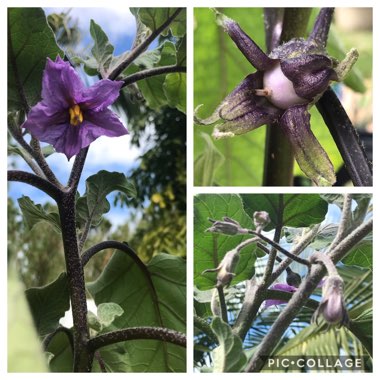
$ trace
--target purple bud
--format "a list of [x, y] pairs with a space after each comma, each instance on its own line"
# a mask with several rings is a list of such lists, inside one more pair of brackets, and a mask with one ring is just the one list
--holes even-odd
[[326, 321], [326, 322], [330, 324], [339, 324], [340, 326], [345, 325], [349, 322], [349, 319], [345, 305], [343, 292], [344, 286], [342, 278], [338, 275], [331, 275], [333, 276], [328, 276], [323, 285], [323, 296], [319, 306], [315, 312], [312, 319], [313, 321], [317, 321], [318, 318], [321, 314]]

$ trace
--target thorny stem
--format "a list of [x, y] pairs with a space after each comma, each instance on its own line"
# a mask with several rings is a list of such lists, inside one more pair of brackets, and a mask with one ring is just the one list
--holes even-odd
[[[259, 372], [263, 367], [265, 363], [265, 357], [269, 356], [277, 343], [288, 327], [317, 286], [326, 272], [323, 264], [314, 264], [306, 277], [302, 282], [300, 286], [282, 312], [274, 323], [271, 329], [261, 342], [247, 366], [244, 372]], [[343, 259], [346, 254], [372, 230], [373, 220], [371, 219], [362, 224], [340, 242], [331, 253], [331, 260], [335, 263]]]
[[228, 317], [226, 304], [224, 295], [223, 286], [217, 286], [216, 288], [218, 295], [220, 308], [222, 320], [226, 323], [228, 323]]
[[8, 170], [8, 181], [15, 181], [25, 183], [35, 187], [44, 192], [54, 199], [57, 203], [63, 193], [59, 188], [47, 180], [36, 175], [28, 172], [17, 170]]
[[310, 263], [314, 264], [317, 263], [322, 263], [326, 269], [328, 273], [329, 276], [333, 276], [338, 275], [338, 272], [335, 266], [330, 257], [326, 254], [316, 251], [310, 256]]
[[108, 79], [115, 80], [134, 60], [154, 41], [156, 37], [160, 35], [171, 23], [179, 14], [184, 8], [177, 8], [173, 13], [163, 24], [153, 31], [151, 35], [147, 37], [144, 41], [133, 49], [122, 63], [118, 66], [109, 74]]
[[87, 155], [89, 148], [90, 147], [86, 147], [86, 148], [81, 149], [79, 153], [76, 157], [71, 171], [67, 186], [71, 189], [72, 188], [77, 188], [83, 169]]
[[150, 77], [169, 73], [182, 72], [186, 72], [186, 67], [182, 66], [179, 66], [174, 65], [170, 66], [165, 66], [157, 67], [150, 69], [143, 70], [136, 73], [130, 75], [123, 79], [123, 87], [127, 86], [136, 82]]
[[[294, 157], [292, 148], [290, 142], [279, 127], [278, 124], [267, 125], [265, 149], [265, 156], [263, 186], [291, 186], [293, 183], [293, 175]], [[305, 33], [311, 10], [310, 8], [285, 8], [283, 22], [283, 27], [281, 37], [279, 43], [285, 42], [295, 37], [302, 37]], [[266, 31], [273, 30], [268, 25]], [[269, 36], [266, 41], [270, 41]]]
[[152, 327], [133, 327], [102, 334], [90, 339], [89, 344], [89, 348], [91, 351], [95, 351], [103, 347], [120, 342], [125, 342], [125, 341], [141, 339], [158, 340], [171, 343], [186, 348], [186, 335], [177, 331], [160, 327]]
[[372, 175], [372, 164], [367, 157], [363, 146], [356, 131], [342, 105], [332, 89], [328, 88], [316, 104], [318, 110], [322, 116], [338, 148], [354, 186], [372, 186], [373, 182]]

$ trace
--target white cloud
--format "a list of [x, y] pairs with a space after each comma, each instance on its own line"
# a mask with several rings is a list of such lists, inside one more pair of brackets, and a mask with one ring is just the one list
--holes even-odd
[[133, 36], [136, 31], [136, 25], [134, 16], [132, 15], [127, 7], [109, 7], [105, 8], [99, 7], [79, 8], [73, 7], [75, 8], [46, 8], [46, 12], [48, 13], [57, 12], [55, 13], [66, 12], [70, 9], [70, 15], [74, 18], [78, 20], [79, 26], [85, 33], [89, 33], [90, 20], [92, 19], [101, 26], [108, 36], [112, 44], [117, 39], [126, 36]]

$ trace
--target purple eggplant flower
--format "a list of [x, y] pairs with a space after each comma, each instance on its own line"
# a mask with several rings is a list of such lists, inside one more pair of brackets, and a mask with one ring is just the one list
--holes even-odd
[[107, 108], [118, 98], [123, 82], [119, 81], [101, 80], [89, 88], [84, 86], [78, 74], [70, 64], [64, 61], [58, 56], [54, 62], [48, 58], [43, 75], [42, 90], [42, 100], [31, 109], [26, 120], [22, 126], [28, 130], [32, 136], [43, 142], [51, 144], [57, 152], [64, 153], [68, 159], [78, 154], [81, 149], [87, 147], [100, 136], [118, 137], [129, 133], [116, 114]]
[[[281, 291], [294, 293], [297, 289], [297, 287], [286, 284], [281, 283], [277, 283], [270, 287], [270, 289], [275, 290], [279, 290]], [[268, 299], [264, 302], [264, 308], [267, 308], [271, 306], [276, 306], [281, 304], [285, 304], [289, 301], [284, 300]]]
[[345, 60], [340, 63], [327, 55], [325, 48], [334, 8], [323, 8], [318, 15], [312, 32], [308, 39], [294, 39], [276, 48], [267, 56], [259, 47], [240, 27], [235, 21], [217, 12], [217, 19], [246, 58], [258, 71], [249, 75], [227, 96], [210, 117], [203, 119], [198, 118], [197, 113], [199, 105], [195, 111], [195, 122], [204, 126], [218, 122], [212, 136], [217, 139], [243, 134], [255, 129], [265, 124], [276, 124], [280, 127], [291, 142], [296, 160], [303, 171], [317, 186], [328, 186], [334, 184], [336, 180], [333, 166], [326, 153], [315, 137], [311, 130], [309, 109], [322, 95], [332, 81], [341, 81], [357, 59], [357, 51], [353, 50], [348, 54]]
[[343, 290], [344, 288], [344, 284], [342, 278], [338, 275], [329, 275], [324, 282], [322, 290], [322, 299], [319, 305], [312, 318], [312, 322], [317, 322], [320, 315], [322, 315], [326, 322], [333, 325], [338, 324], [340, 326], [349, 324], [349, 317], [345, 306]]

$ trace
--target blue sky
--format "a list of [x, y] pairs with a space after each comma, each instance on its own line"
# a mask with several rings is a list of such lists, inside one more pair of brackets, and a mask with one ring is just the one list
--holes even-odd
[[[89, 31], [91, 18], [101, 26], [114, 46], [116, 55], [130, 49], [136, 30], [135, 17], [130, 13], [128, 8], [114, 8], [71, 8], [70, 15], [73, 19], [77, 19], [82, 38], [82, 47], [84, 51], [91, 49], [92, 41]], [[101, 137], [91, 145], [79, 186], [80, 194], [85, 191], [85, 179], [101, 170], [118, 171], [126, 174], [139, 164], [139, 157], [143, 151], [130, 144], [130, 136], [123, 136], [118, 138]], [[26, 184], [13, 182], [9, 184], [8, 193], [12, 198], [16, 199], [26, 194], [36, 203], [44, 203], [52, 200], [42, 192]], [[60, 181], [66, 183], [75, 157], [68, 162], [64, 154], [56, 153], [46, 159]], [[107, 216], [114, 224], [121, 224], [128, 219], [128, 214], [125, 208], [121, 209], [112, 207]], [[21, 158], [14, 160], [12, 161], [17, 165], [17, 169], [31, 171]], [[45, 8], [45, 14], [66, 12], [69, 8]], [[123, 120], [124, 125], [128, 127], [128, 120]], [[93, 78], [87, 78], [89, 82], [93, 82]]]

